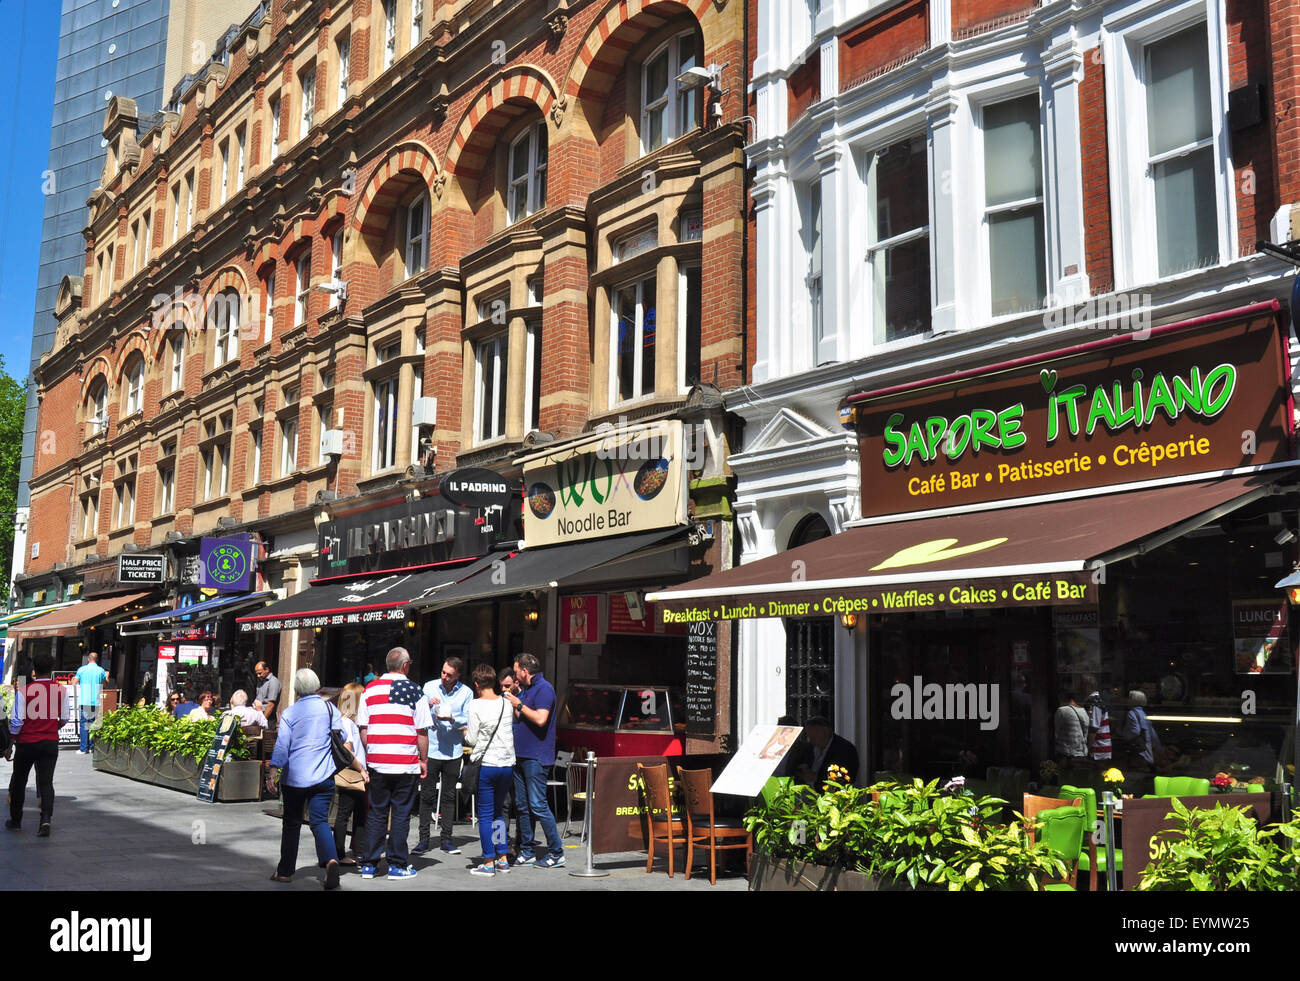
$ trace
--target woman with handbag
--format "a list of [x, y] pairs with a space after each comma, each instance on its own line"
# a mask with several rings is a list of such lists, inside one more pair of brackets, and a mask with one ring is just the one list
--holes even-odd
[[469, 871], [474, 875], [489, 876], [508, 871], [506, 822], [503, 808], [508, 786], [512, 782], [515, 759], [513, 733], [514, 718], [508, 704], [500, 695], [496, 671], [490, 664], [480, 663], [472, 672], [472, 680], [478, 695], [469, 705], [465, 743], [473, 747], [470, 760], [462, 772], [461, 781], [464, 786], [478, 789], [478, 825], [482, 849], [482, 863]]
[[341, 717], [319, 696], [320, 680], [314, 671], [305, 667], [295, 673], [293, 685], [297, 700], [283, 715], [267, 778], [268, 791], [275, 792], [278, 775], [283, 771], [283, 818], [280, 862], [270, 879], [279, 882], [290, 882], [295, 871], [304, 810], [306, 806], [319, 860], [326, 870], [324, 885], [327, 890], [337, 888], [339, 883], [339, 864], [332, 831], [328, 823], [328, 814], [334, 791], [334, 776], [347, 764], [364, 772], [364, 768], [345, 748], [336, 751], [334, 721]]
[[338, 728], [342, 731], [348, 749], [353, 752], [361, 766], [360, 773], [354, 768], [346, 768], [334, 776], [338, 802], [336, 818], [333, 830], [336, 850], [341, 865], [356, 865], [356, 859], [347, 857], [346, 841], [349, 819], [352, 825], [353, 852], [358, 853], [358, 839], [363, 845], [368, 811], [367, 795], [368, 773], [365, 769], [365, 754], [359, 730], [355, 722], [356, 712], [365, 687], [354, 682], [344, 686], [338, 696], [339, 721]]

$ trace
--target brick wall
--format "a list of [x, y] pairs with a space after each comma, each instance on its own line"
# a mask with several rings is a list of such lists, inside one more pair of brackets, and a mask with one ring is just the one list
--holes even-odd
[[1294, 94], [1294, 84], [1287, 75], [1270, 78], [1268, 24], [1259, 12], [1259, 3], [1242, 0], [1228, 0], [1226, 10], [1230, 90], [1261, 83], [1266, 87], [1262, 122], [1231, 133], [1231, 146], [1236, 175], [1235, 186], [1240, 254], [1254, 254], [1256, 241], [1270, 239], [1269, 224], [1279, 204], [1273, 149], [1272, 89], [1277, 86]]
[[1038, 6], [1037, 0], [952, 0], [952, 26], [954, 34], [973, 29], [1024, 13]]
[[1084, 60], [1084, 77], [1079, 89], [1080, 133], [1081, 139], [1086, 270], [1092, 292], [1098, 294], [1110, 292], [1114, 287], [1108, 142], [1105, 87], [1105, 71], [1100, 47], [1086, 53]]
[[820, 88], [820, 50], [814, 50], [807, 60], [790, 75], [787, 84], [787, 118], [792, 125], [809, 107], [820, 100], [822, 96]]
[[[904, 57], [925, 49], [929, 44], [928, 23], [928, 6], [926, 0], [911, 0], [882, 14], [845, 33], [840, 39], [840, 56], [839, 75], [843, 91], [880, 69]], [[961, 0], [954, 0], [953, 18], [955, 23]]]

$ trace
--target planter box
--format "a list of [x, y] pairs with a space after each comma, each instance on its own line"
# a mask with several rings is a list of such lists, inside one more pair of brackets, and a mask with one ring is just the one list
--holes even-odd
[[226, 761], [222, 766], [217, 789], [217, 801], [222, 802], [256, 801], [260, 799], [261, 785], [261, 763], [256, 760]]
[[878, 879], [857, 871], [841, 867], [829, 867], [772, 858], [756, 851], [753, 858], [749, 882], [749, 891], [876, 891], [885, 892], [948, 891], [946, 886], [923, 883], [914, 888], [904, 881]]
[[[96, 744], [92, 763], [95, 769], [193, 795], [197, 794], [201, 765], [191, 760], [170, 755], [159, 755], [140, 747], [104, 746]], [[223, 802], [259, 800], [261, 767], [259, 761], [229, 761], [223, 764], [217, 800]]]

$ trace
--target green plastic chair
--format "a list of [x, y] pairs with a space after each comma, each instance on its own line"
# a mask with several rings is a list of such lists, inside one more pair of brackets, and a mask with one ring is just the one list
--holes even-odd
[[1256, 784], [1248, 784], [1247, 791], [1249, 793], [1266, 793], [1264, 785]]
[[[1086, 831], [1088, 847], [1079, 854], [1079, 870], [1089, 873], [1090, 891], [1098, 891], [1098, 873], [1107, 873], [1107, 857], [1105, 849], [1104, 826], [1102, 826], [1102, 843], [1100, 847]], [[1063, 785], [1058, 796], [1066, 798], [1082, 797], [1085, 814], [1093, 820], [1102, 820], [1094, 816], [1098, 814], [1097, 793], [1094, 788]], [[1115, 848], [1115, 868], [1118, 873], [1123, 871], [1123, 849]]]
[[1211, 794], [1211, 781], [1207, 778], [1154, 776], [1154, 794], [1145, 796], [1152, 797], [1170, 797], [1205, 796]]
[[1037, 816], [1037, 837], [1061, 855], [1070, 871], [1066, 880], [1044, 883], [1044, 891], [1075, 891], [1084, 835], [1087, 825], [1084, 805], [1070, 805], [1042, 811]]

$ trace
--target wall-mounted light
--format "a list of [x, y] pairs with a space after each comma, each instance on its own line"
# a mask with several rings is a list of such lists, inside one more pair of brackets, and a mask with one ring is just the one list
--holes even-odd
[[408, 630], [413, 630], [416, 626], [416, 622], [412, 619], [408, 619], [406, 622], [406, 626]]
[[848, 612], [840, 615], [840, 625], [850, 632], [856, 628], [858, 621], [858, 616], [854, 613]]
[[316, 634], [320, 634], [323, 632], [323, 628], [322, 628], [318, 626], [314, 628], [314, 630]]
[[540, 607], [535, 597], [529, 599], [526, 603], [523, 615], [523, 618], [526, 624], [535, 625], [540, 619]]

